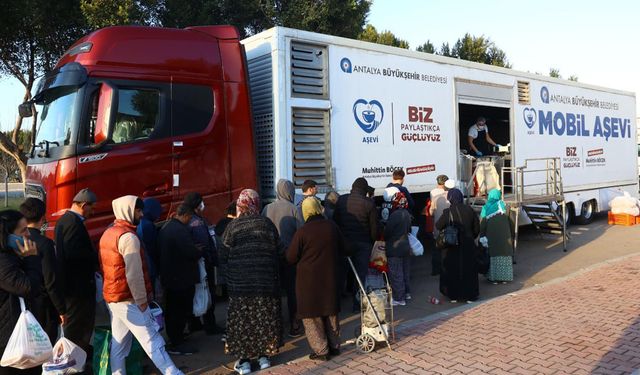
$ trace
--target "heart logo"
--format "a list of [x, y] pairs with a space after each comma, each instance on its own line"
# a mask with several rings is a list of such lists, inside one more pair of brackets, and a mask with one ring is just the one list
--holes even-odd
[[536, 113], [534, 108], [525, 108], [523, 111], [523, 115], [525, 123], [530, 130], [535, 124], [537, 117]]
[[382, 104], [376, 100], [367, 101], [364, 99], [358, 99], [353, 106], [353, 114], [358, 125], [367, 133], [371, 133], [379, 127], [384, 117], [384, 112]]

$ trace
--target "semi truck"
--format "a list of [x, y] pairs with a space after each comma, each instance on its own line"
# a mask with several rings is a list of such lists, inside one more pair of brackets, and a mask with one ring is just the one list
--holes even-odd
[[[533, 195], [561, 202], [566, 211], [564, 218], [587, 223], [597, 211], [608, 210], [608, 201], [626, 191], [638, 195], [635, 94], [436, 55], [278, 26], [240, 41], [236, 30], [229, 26], [210, 26], [175, 29], [124, 26], [101, 29], [83, 37], [68, 50], [51, 73], [43, 79], [32, 101], [41, 106], [36, 146], [29, 160], [26, 194], [46, 200], [47, 218], [52, 224], [69, 205], [75, 192], [87, 186], [98, 194], [99, 201], [89, 226], [95, 236], [112, 220], [110, 200], [125, 194], [159, 198], [168, 214], [188, 192], [197, 191], [204, 196], [208, 219], [213, 223], [242, 188], [257, 188], [266, 200], [273, 199], [278, 178], [290, 179], [299, 190], [305, 179], [316, 180], [321, 194], [330, 190], [348, 194], [355, 178], [364, 176], [380, 196], [397, 168], [405, 172], [405, 185], [411, 193], [425, 195], [436, 186], [436, 175], [447, 174], [470, 197], [480, 199], [487, 190], [487, 177], [477, 174], [487, 166], [499, 177], [492, 183], [523, 204]], [[491, 137], [499, 147], [486, 155], [475, 157], [468, 143], [469, 128], [483, 116]]]

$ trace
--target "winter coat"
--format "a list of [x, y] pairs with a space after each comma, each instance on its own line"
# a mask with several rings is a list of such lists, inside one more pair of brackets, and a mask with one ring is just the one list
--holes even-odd
[[220, 259], [221, 263], [226, 264], [226, 278], [228, 294], [232, 296], [261, 296], [278, 297], [280, 293], [279, 272], [279, 255], [281, 251], [281, 245], [276, 227], [269, 219], [259, 215], [239, 216], [229, 223], [223, 235], [223, 247], [221, 247]]
[[41, 293], [43, 282], [41, 260], [39, 256], [29, 256], [22, 259], [11, 250], [0, 249], [0, 316], [3, 316], [0, 320], [0, 353], [3, 353], [20, 314], [21, 310], [18, 297], [24, 297], [28, 309], [32, 305], [32, 301]]
[[213, 273], [213, 269], [218, 263], [218, 256], [216, 246], [209, 232], [208, 224], [204, 218], [196, 214], [194, 214], [189, 224], [191, 236], [195, 245], [203, 254], [208, 273]]
[[160, 255], [160, 276], [162, 285], [165, 289], [176, 290], [184, 290], [194, 285], [199, 282], [200, 278], [198, 266], [198, 260], [202, 256], [202, 252], [198, 250], [192, 240], [188, 226], [173, 217], [162, 227], [159, 233], [158, 240]]
[[296, 233], [290, 246], [287, 251], [286, 256], [288, 263], [296, 266], [296, 287], [297, 313], [299, 318], [310, 318], [337, 315], [339, 311], [339, 303], [337, 296], [339, 273], [339, 265], [342, 259], [341, 255], [345, 255], [344, 239], [336, 224], [320, 215], [310, 218]]
[[158, 233], [158, 229], [155, 224], [162, 212], [162, 208], [160, 202], [154, 198], [146, 198], [144, 201], [143, 217], [137, 227], [136, 232], [144, 248], [149, 274], [152, 279], [158, 278], [160, 257], [157, 243]]
[[98, 255], [94, 248], [86, 228], [80, 216], [69, 210], [60, 218], [56, 224], [54, 233], [57, 257], [60, 265], [61, 287], [65, 298], [72, 297], [95, 298], [96, 289], [95, 282], [95, 273], [98, 268]]
[[493, 257], [498, 256], [513, 256], [513, 246], [511, 224], [508, 216], [504, 214], [497, 214], [499, 215], [494, 215], [487, 219], [483, 219], [480, 224], [480, 236], [484, 236], [487, 237], [488, 243], [489, 256]]
[[377, 214], [375, 204], [370, 198], [366, 197], [366, 193], [364, 190], [352, 189], [350, 194], [341, 195], [338, 200], [333, 218], [349, 243], [361, 242], [373, 244], [377, 236]]
[[406, 257], [411, 255], [411, 250], [408, 235], [411, 231], [411, 214], [405, 209], [396, 209], [390, 216], [384, 228], [384, 237], [387, 257]]

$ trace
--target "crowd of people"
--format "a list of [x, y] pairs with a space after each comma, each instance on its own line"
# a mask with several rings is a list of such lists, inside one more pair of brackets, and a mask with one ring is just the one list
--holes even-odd
[[[281, 290], [287, 295], [288, 336], [306, 335], [313, 360], [326, 360], [340, 354], [340, 300], [345, 293], [353, 291], [353, 310], [360, 311], [356, 284], [347, 268], [346, 257], [352, 258], [359, 280], [366, 281], [373, 243], [384, 240], [393, 306], [405, 306], [411, 298], [411, 234], [415, 202], [404, 184], [404, 172], [398, 169], [383, 193], [382, 209], [378, 209], [366, 178], [355, 179], [349, 194], [326, 193], [323, 202], [317, 197], [318, 185], [310, 179], [302, 184], [303, 199], [296, 203], [294, 183], [281, 179], [276, 186], [277, 199], [263, 207], [258, 192], [245, 188], [210, 233], [203, 196], [191, 192], [161, 226], [155, 222], [162, 217], [162, 207], [156, 199], [127, 195], [111, 201], [115, 221], [106, 229], [95, 249], [84, 221], [92, 215], [98, 197], [87, 188], [77, 193], [69, 210], [56, 222], [53, 241], [41, 234], [46, 225], [44, 201], [27, 197], [18, 210], [5, 210], [0, 213], [0, 312], [6, 317], [0, 324], [0, 348], [3, 352], [20, 313], [18, 297], [22, 297], [54, 343], [61, 325], [65, 336], [92, 357], [91, 341], [96, 313], [96, 272], [102, 276], [102, 293], [111, 317], [110, 363], [113, 374], [126, 374], [125, 360], [135, 339], [162, 374], [181, 374], [169, 355], [189, 355], [198, 351], [186, 342], [186, 333], [201, 329], [210, 335], [224, 334], [225, 352], [237, 358], [234, 368], [240, 374], [251, 373], [253, 358], [261, 370], [271, 366], [270, 360], [283, 344]], [[499, 190], [492, 190], [480, 215], [463, 202], [463, 195], [445, 175], [440, 176], [423, 213], [425, 220], [419, 237], [432, 251], [432, 275], [440, 275], [440, 291], [453, 302], [478, 299], [478, 255], [483, 246], [490, 262], [487, 277], [494, 283], [513, 280], [510, 222]], [[193, 299], [205, 271], [213, 302], [201, 318], [193, 316]], [[228, 298], [225, 328], [217, 324], [215, 298], [220, 286], [224, 284]], [[153, 300], [162, 297], [168, 342], [167, 346], [149, 306]], [[449, 226], [457, 228], [458, 244], [437, 248], [433, 245]], [[20, 370], [0, 367], [0, 374], [39, 373], [41, 369]], [[86, 373], [91, 373], [91, 363], [87, 360]]]

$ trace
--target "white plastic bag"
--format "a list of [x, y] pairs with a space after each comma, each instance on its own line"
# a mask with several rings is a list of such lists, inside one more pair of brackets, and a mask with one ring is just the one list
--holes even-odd
[[198, 262], [200, 277], [200, 283], [195, 285], [195, 292], [193, 302], [193, 314], [196, 318], [204, 315], [211, 305], [212, 302], [207, 280], [207, 274], [205, 266], [204, 259], [200, 258]]
[[87, 358], [87, 354], [83, 349], [64, 337], [61, 337], [57, 342], [53, 348], [53, 359], [50, 361], [43, 364], [43, 375], [51, 375], [72, 374], [82, 372]]
[[0, 365], [4, 367], [11, 367], [21, 369], [25, 369], [38, 366], [51, 359], [52, 353], [52, 345], [46, 333], [32, 314], [26, 308], [23, 298], [19, 297], [20, 303], [21, 313], [14, 329], [10, 337], [5, 350], [0, 361]]
[[424, 248], [420, 241], [417, 238], [413, 233], [409, 233], [408, 236], [411, 249], [412, 255], [417, 256], [422, 256], [424, 252]]
[[150, 312], [158, 326], [158, 332], [162, 331], [165, 327], [165, 323], [163, 311], [159, 304], [157, 302], [153, 301], [149, 304]]

